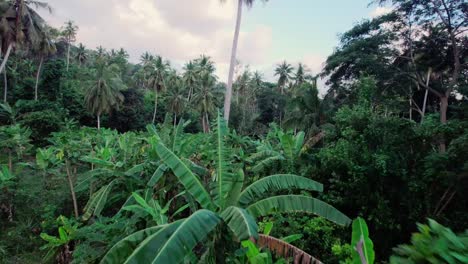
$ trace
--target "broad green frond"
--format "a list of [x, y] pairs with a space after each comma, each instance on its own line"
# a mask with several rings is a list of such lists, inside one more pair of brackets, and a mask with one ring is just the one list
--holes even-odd
[[213, 203], [208, 193], [205, 189], [202, 184], [194, 173], [189, 169], [187, 165], [178, 158], [173, 152], [168, 149], [160, 142], [156, 144], [156, 151], [165, 164], [170, 168], [171, 168], [174, 174], [185, 188], [200, 204], [204, 208], [210, 209], [214, 208]]
[[290, 174], [278, 174], [262, 178], [244, 189], [240, 195], [239, 199], [239, 203], [241, 206], [245, 206], [260, 199], [277, 191], [286, 190], [294, 190], [296, 189], [323, 192], [323, 185], [315, 181], [301, 176]]
[[340, 225], [347, 225], [352, 221], [348, 217], [332, 206], [315, 198], [299, 195], [281, 195], [261, 200], [249, 206], [246, 210], [256, 217], [269, 215], [274, 212], [281, 213], [287, 213], [302, 212], [314, 214], [325, 218]]
[[86, 221], [92, 216], [95, 215], [100, 215], [100, 214], [104, 208], [106, 201], [107, 203], [107, 198], [112, 188], [112, 186], [114, 182], [113, 181], [107, 185], [103, 187], [94, 194], [91, 197], [84, 209], [84, 213], [82, 217], [83, 220]]
[[229, 227], [239, 241], [245, 240], [254, 237], [252, 238], [258, 239], [258, 227], [254, 218], [244, 209], [234, 206], [230, 206], [222, 212], [220, 216], [222, 217], [224, 221]]
[[238, 204], [239, 197], [241, 193], [244, 183], [244, 177], [245, 177], [244, 173], [242, 169], [240, 169], [236, 175], [236, 177], [233, 185], [230, 191], [226, 200], [226, 206], [234, 206]]
[[172, 264], [181, 263], [186, 255], [200, 242], [204, 240], [207, 236], [221, 221], [220, 217], [211, 211], [202, 209], [196, 212], [186, 219], [181, 222], [173, 223], [144, 240], [140, 245], [127, 260], [125, 264], [148, 263], [153, 263], [157, 264], [170, 263]]
[[147, 184], [148, 187], [153, 187], [160, 179], [164, 174], [164, 173], [167, 169], [167, 167], [165, 164], [161, 164], [156, 170], [150, 179]]
[[304, 143], [305, 133], [302, 131], [295, 136], [295, 151], [296, 155], [300, 153], [303, 145]]
[[217, 143], [216, 162], [216, 178], [215, 201], [221, 208], [225, 208], [225, 203], [230, 190], [231, 190], [234, 181], [234, 177], [233, 173], [229, 171], [230, 164], [227, 158], [229, 154], [227, 151], [225, 144], [226, 137], [228, 133], [228, 129], [226, 123], [224, 119], [218, 110], [216, 138]]
[[123, 263], [132, 253], [138, 246], [142, 242], [148, 237], [152, 235], [166, 227], [168, 225], [162, 225], [160, 226], [150, 227], [134, 233], [128, 236], [121, 240], [111, 248], [103, 258], [99, 264], [106, 264]]
[[252, 167], [252, 171], [255, 172], [260, 172], [266, 168], [270, 167], [271, 166], [277, 162], [282, 160], [286, 160], [280, 155], [276, 156], [269, 157], [261, 161], [257, 162], [257, 164], [256, 165]]

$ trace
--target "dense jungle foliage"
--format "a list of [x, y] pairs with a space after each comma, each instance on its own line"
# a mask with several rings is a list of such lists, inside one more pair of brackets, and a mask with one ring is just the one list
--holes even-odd
[[[292, 65], [286, 61], [276, 66], [276, 82], [266, 81], [260, 73], [241, 66], [235, 69], [232, 84], [216, 77], [216, 64], [206, 54], [186, 63], [181, 71], [159, 55], [144, 53], [139, 63], [131, 63], [126, 49], [89, 48], [77, 43], [76, 36], [79, 26], [70, 21], [61, 28], [50, 27], [37, 13], [38, 8], [50, 8], [46, 3], [26, 0], [1, 0], [0, 5], [1, 72], [2, 102], [0, 110], [0, 263], [369, 263], [468, 263], [468, 60], [468, 4], [462, 0], [380, 0], [372, 3], [392, 5], [393, 12], [358, 23], [340, 36], [340, 41], [319, 75], [312, 75], [304, 64]], [[326, 78], [329, 89], [323, 97], [319, 96], [317, 78]], [[255, 1], [239, 0], [239, 5], [252, 5]]]

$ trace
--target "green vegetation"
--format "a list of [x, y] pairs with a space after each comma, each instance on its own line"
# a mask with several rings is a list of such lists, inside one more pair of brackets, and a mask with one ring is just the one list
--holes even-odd
[[[468, 185], [468, 72], [467, 3], [459, 0], [422, 1], [390, 0], [374, 1], [379, 4], [391, 4], [394, 12], [359, 23], [341, 35], [338, 47], [328, 58], [322, 73], [313, 76], [304, 64], [294, 66], [285, 61], [275, 67], [275, 82], [265, 80], [261, 73], [245, 67], [234, 74], [237, 42], [243, 5], [250, 6], [256, 1], [240, 0], [228, 83], [221, 82], [216, 75], [216, 66], [209, 56], [202, 55], [186, 63], [181, 72], [162, 56], [144, 53], [137, 64], [131, 63], [126, 50], [89, 49], [75, 41], [79, 26], [68, 20], [61, 29], [50, 27], [37, 13], [37, 8], [51, 9], [48, 5], [39, 1], [0, 0], [1, 65], [3, 100], [0, 109], [0, 263], [312, 263], [466, 263], [468, 259], [467, 223]], [[319, 96], [317, 79], [326, 76], [330, 88], [323, 97]]]

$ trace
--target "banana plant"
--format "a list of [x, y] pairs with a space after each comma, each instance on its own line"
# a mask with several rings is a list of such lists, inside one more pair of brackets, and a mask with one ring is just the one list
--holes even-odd
[[[129, 205], [125, 205], [122, 209], [127, 211], [131, 211], [135, 213], [141, 213], [151, 216], [152, 220], [158, 225], [168, 224], [169, 217], [167, 216], [171, 204], [176, 198], [185, 194], [185, 192], [182, 192], [175, 196], [167, 203], [163, 206], [160, 205], [159, 202], [149, 195], [144, 195], [147, 197], [145, 198], [141, 196], [136, 192], [132, 192], [132, 199], [138, 204]], [[170, 216], [172, 218], [181, 212], [188, 208], [188, 203], [180, 208]], [[148, 189], [146, 193], [148, 193]]]
[[302, 153], [304, 142], [304, 132], [298, 132], [295, 136], [291, 133], [286, 133], [278, 129], [273, 128], [265, 140], [258, 142], [257, 148], [257, 152], [252, 155], [249, 159], [252, 164], [252, 171], [256, 173], [267, 171], [269, 169], [276, 169], [288, 171], [294, 171], [294, 166]]
[[[244, 188], [244, 175], [242, 171], [234, 172], [232, 163], [228, 161], [229, 151], [225, 143], [228, 135], [227, 125], [219, 112], [216, 124], [216, 152], [214, 180], [211, 192], [207, 190], [194, 171], [158, 139], [154, 140], [153, 147], [163, 162], [173, 173], [186, 190], [197, 202], [201, 208], [187, 218], [178, 220], [169, 224], [146, 228], [125, 238], [113, 246], [102, 259], [100, 263], [181, 263], [197, 244], [203, 241], [210, 235], [216, 236], [215, 232], [223, 228], [229, 229], [232, 236], [232, 241], [240, 241], [250, 239], [259, 239], [258, 228], [255, 219], [273, 213], [285, 213], [304, 212], [321, 216], [340, 225], [348, 225], [351, 220], [345, 215], [329, 204], [307, 195], [274, 195], [279, 192], [298, 190], [323, 192], [323, 185], [315, 181], [301, 176], [288, 174], [272, 175], [261, 179]], [[209, 246], [214, 244], [209, 242], [207, 252], [213, 252]]]

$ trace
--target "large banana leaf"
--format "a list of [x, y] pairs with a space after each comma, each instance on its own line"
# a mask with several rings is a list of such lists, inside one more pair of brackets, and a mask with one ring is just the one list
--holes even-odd
[[240, 241], [248, 239], [252, 237], [256, 239], [258, 238], [258, 227], [254, 218], [244, 209], [234, 206], [230, 206], [222, 212], [220, 216], [222, 217], [224, 221], [229, 227], [234, 234]]
[[283, 133], [279, 133], [279, 137], [281, 145], [284, 151], [284, 153], [288, 160], [292, 161], [295, 157], [295, 142], [293, 136], [289, 134]]
[[174, 131], [174, 135], [172, 141], [172, 151], [175, 153], [181, 154], [179, 152], [180, 150], [181, 142], [180, 138], [182, 133], [183, 133], [184, 125], [185, 124], [183, 119], [180, 119], [179, 123], [178, 124], [175, 128]]
[[226, 200], [226, 206], [233, 206], [238, 204], [239, 197], [243, 187], [244, 181], [244, 177], [245, 177], [244, 173], [242, 169], [240, 169], [236, 175], [236, 178], [234, 183], [232, 187]]
[[166, 165], [171, 168], [173, 172], [185, 188], [200, 204], [204, 208], [211, 209], [215, 208], [208, 193], [205, 189], [202, 184], [199, 180], [187, 166], [187, 165], [178, 158], [173, 152], [168, 149], [160, 142], [156, 144], [156, 149], [157, 153]]
[[160, 179], [164, 174], [164, 173], [167, 169], [167, 167], [165, 164], [161, 164], [156, 170], [149, 181], [148, 180], [147, 186], [149, 187], [153, 187]]
[[322, 184], [307, 178], [301, 176], [290, 174], [278, 174], [262, 178], [244, 189], [240, 195], [239, 199], [239, 203], [241, 206], [245, 206], [255, 201], [268, 195], [269, 196], [276, 191], [287, 190], [302, 189], [300, 190], [316, 191], [323, 192], [323, 186]]
[[368, 228], [365, 220], [359, 217], [353, 221], [352, 226], [352, 238], [351, 245], [353, 248], [353, 263], [358, 264], [373, 264], [375, 259], [375, 253], [373, 247], [373, 243], [369, 236]]
[[84, 213], [82, 217], [83, 220], [86, 221], [92, 216], [95, 215], [100, 215], [100, 214], [104, 208], [106, 201], [107, 203], [107, 198], [112, 188], [114, 181], [103, 187], [91, 196], [91, 198], [88, 202], [84, 209]]
[[264, 159], [258, 162], [257, 163], [256, 165], [252, 167], [252, 171], [255, 172], [259, 172], [271, 166], [277, 162], [283, 160], [285, 160], [285, 158], [279, 154], [276, 156], [272, 156]]
[[218, 110], [216, 138], [217, 143], [216, 162], [216, 187], [214, 195], [215, 202], [219, 205], [221, 209], [225, 208], [226, 199], [232, 187], [235, 178], [234, 174], [230, 170], [230, 164], [227, 158], [229, 154], [227, 151], [225, 144], [225, 140], [228, 133], [228, 129], [226, 123], [224, 119]]
[[196, 212], [186, 219], [179, 225], [172, 224], [151, 236], [141, 243], [140, 245], [127, 260], [125, 264], [150, 263], [162, 264], [169, 263], [174, 264], [182, 262], [185, 256], [216, 227], [222, 220], [212, 211], [202, 209]]
[[261, 200], [249, 206], [247, 209], [254, 217], [265, 216], [274, 212], [285, 213], [302, 212], [316, 214], [340, 225], [347, 225], [352, 221], [348, 217], [332, 206], [315, 198], [301, 195], [281, 195]]
[[163, 225], [159, 226], [151, 227], [134, 233], [128, 236], [121, 240], [112, 247], [103, 258], [100, 262], [102, 264], [108, 264], [123, 263], [132, 253], [138, 246], [142, 242], [148, 237], [168, 226], [169, 225]]
[[298, 133], [295, 138], [295, 151], [296, 155], [300, 154], [302, 147], [304, 143], [305, 133], [302, 131]]

